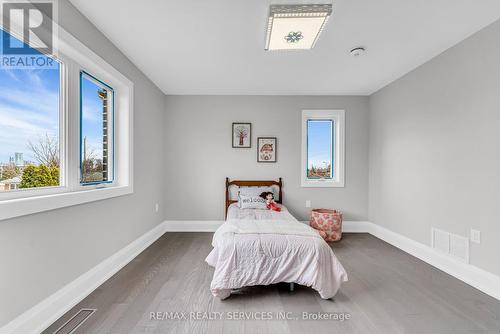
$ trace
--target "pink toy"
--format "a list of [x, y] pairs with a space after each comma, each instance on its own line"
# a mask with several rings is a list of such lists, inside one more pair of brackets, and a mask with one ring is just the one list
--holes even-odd
[[274, 199], [274, 196], [272, 192], [264, 192], [262, 193], [261, 193], [260, 197], [266, 200], [266, 204], [268, 209], [279, 212], [281, 211], [281, 209], [276, 203]]

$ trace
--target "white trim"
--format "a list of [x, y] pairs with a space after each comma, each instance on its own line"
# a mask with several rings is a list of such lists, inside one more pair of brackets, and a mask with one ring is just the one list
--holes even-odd
[[225, 222], [221, 220], [217, 221], [185, 221], [178, 220], [174, 221], [164, 221], [165, 232], [214, 232]]
[[[301, 172], [300, 171], [301, 179], [301, 187], [345, 187], [345, 110], [302, 110], [301, 127], [302, 127]], [[314, 180], [307, 178], [307, 121], [311, 119], [317, 119], [334, 120], [334, 130], [335, 140], [332, 142], [335, 144], [334, 153], [334, 166], [331, 166], [335, 172], [333, 180], [322, 179]]]
[[[134, 85], [131, 81], [103, 59], [61, 27], [54, 23], [55, 27], [58, 31], [57, 41], [58, 45], [56, 57], [64, 62], [61, 68], [64, 80], [68, 83], [61, 88], [67, 90], [67, 96], [61, 100], [65, 107], [60, 125], [61, 133], [60, 137], [61, 149], [61, 186], [56, 187], [34, 188], [0, 193], [0, 220], [26, 215], [133, 193], [133, 105]], [[79, 180], [80, 150], [80, 130], [79, 75], [81, 69], [113, 87], [115, 103], [114, 117], [114, 174], [115, 178], [112, 184], [80, 185]]]
[[367, 233], [371, 225], [371, 223], [367, 221], [343, 221], [342, 224], [342, 232], [345, 233]]
[[9, 200], [0, 201], [0, 220], [7, 219], [30, 214], [42, 212], [65, 207], [102, 200], [114, 197], [130, 194], [133, 192], [131, 188], [127, 186], [120, 187], [114, 187], [98, 189], [92, 189], [81, 191], [67, 192], [41, 196], [20, 198]]
[[[215, 232], [225, 221], [219, 220], [211, 221], [175, 220], [168, 220], [164, 222], [165, 228], [165, 232]], [[361, 221], [343, 221], [343, 232], [350, 233], [366, 233], [366, 224], [370, 224], [369, 222]], [[300, 222], [308, 224], [308, 221], [302, 221]]]
[[[73, 69], [72, 74], [76, 79], [71, 81], [78, 84], [72, 91], [73, 95], [79, 94], [79, 82], [80, 69], [104, 82], [113, 88], [114, 92], [114, 102], [115, 106], [114, 113], [114, 180], [112, 185], [101, 184], [95, 185], [86, 185], [82, 186], [79, 182], [74, 186], [72, 190], [83, 191], [94, 188], [109, 187], [110, 189], [113, 185], [122, 186], [128, 186], [133, 193], [133, 107], [134, 83], [131, 81], [112, 66], [73, 36], [67, 32], [63, 28], [59, 28], [59, 50], [72, 60], [78, 66]], [[79, 155], [80, 149], [79, 136], [78, 137], [78, 142], [73, 144], [78, 146], [73, 149], [79, 154], [73, 158], [78, 165], [74, 167], [70, 166], [72, 171], [78, 170], [77, 178], [79, 179], [79, 167], [80, 159]], [[72, 100], [78, 104], [72, 107], [76, 110], [75, 114], [79, 128], [80, 111], [78, 98], [73, 97]]]
[[[369, 226], [366, 224], [370, 224], [369, 222], [365, 221], [343, 221], [342, 224], [342, 232], [345, 233], [367, 233]], [[299, 221], [302, 223], [309, 225], [309, 221]]]
[[371, 223], [367, 232], [380, 239], [385, 241], [398, 248], [443, 271], [460, 280], [497, 299], [500, 300], [500, 277], [487, 271], [447, 255], [426, 245], [394, 232], [375, 224]]
[[20, 334], [33, 333], [39, 333], [43, 331], [107, 280], [163, 235], [165, 227], [163, 223], [157, 224], [157, 226], [94, 267], [47, 298], [13, 320], [0, 329], [0, 333]]

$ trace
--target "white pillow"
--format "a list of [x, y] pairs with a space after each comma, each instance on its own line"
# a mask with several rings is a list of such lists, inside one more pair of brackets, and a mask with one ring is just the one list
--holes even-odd
[[249, 196], [240, 193], [238, 196], [238, 204], [239, 208], [244, 209], [267, 209], [267, 207], [266, 200], [260, 197], [261, 196], [247, 195]]
[[248, 187], [240, 187], [239, 190], [239, 194], [242, 194], [248, 196], [259, 196], [264, 192], [270, 192], [274, 194], [274, 199], [277, 200], [277, 195], [274, 187], [268, 186], [270, 187], [264, 186], [250, 186]]

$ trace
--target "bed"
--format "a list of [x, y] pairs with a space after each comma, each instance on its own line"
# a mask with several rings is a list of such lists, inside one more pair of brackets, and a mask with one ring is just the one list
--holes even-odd
[[[211, 286], [211, 291], [214, 296], [223, 299], [229, 297], [232, 291], [248, 286], [267, 285], [284, 282], [295, 283], [313, 288], [324, 299], [332, 298], [336, 294], [342, 283], [348, 280], [347, 273], [336, 257], [328, 244], [322, 239], [317, 231], [295, 219], [283, 204], [282, 180], [276, 181], [231, 181], [226, 177], [226, 199], [225, 203], [226, 221], [215, 233], [212, 242], [213, 249], [207, 257], [206, 262], [215, 269]], [[270, 210], [254, 209], [240, 209], [230, 187], [277, 187], [277, 203], [281, 204], [282, 211], [278, 212]]]

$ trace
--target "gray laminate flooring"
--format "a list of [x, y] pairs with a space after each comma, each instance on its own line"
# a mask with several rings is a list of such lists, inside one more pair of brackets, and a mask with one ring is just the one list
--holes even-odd
[[[341, 242], [332, 244], [335, 253], [348, 272], [349, 282], [344, 284], [334, 300], [322, 300], [316, 292], [309, 288], [296, 285], [294, 291], [290, 292], [287, 283], [264, 287], [248, 287], [224, 301], [212, 297], [209, 287], [214, 270], [203, 261], [211, 249], [210, 244], [212, 233], [167, 233], [130, 263], [47, 329], [45, 333], [52, 333], [82, 308], [98, 309], [75, 333], [222, 333], [234, 334], [261, 333], [384, 333], [500, 333], [500, 302], [433, 267], [368, 234], [345, 234]], [[331, 319], [323, 320], [303, 320], [303, 312], [312, 317], [320, 315]], [[253, 317], [269, 318], [269, 320], [234, 320], [229, 318]], [[216, 317], [221, 313], [223, 320], [193, 319], [209, 316]], [[187, 312], [183, 313], [161, 313], [152, 318], [151, 312]], [[189, 318], [182, 320], [183, 314]], [[341, 321], [342, 317], [350, 319]]]

